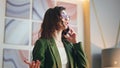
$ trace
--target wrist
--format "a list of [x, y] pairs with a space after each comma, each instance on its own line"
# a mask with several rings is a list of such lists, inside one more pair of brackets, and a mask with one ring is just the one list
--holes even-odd
[[75, 44], [79, 42], [78, 40], [75, 40], [71, 43]]

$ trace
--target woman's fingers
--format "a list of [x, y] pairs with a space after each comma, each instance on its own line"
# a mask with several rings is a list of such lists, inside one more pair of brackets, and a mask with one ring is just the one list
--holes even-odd
[[37, 59], [35, 63], [35, 61], [29, 62], [28, 60], [24, 60], [25, 63], [29, 65], [29, 68], [40, 68], [40, 61], [38, 60]]
[[40, 68], [40, 61], [38, 59], [36, 62], [35, 68]]
[[35, 64], [36, 66], [35, 61], [32, 61], [32, 63], [30, 67], [31, 68], [35, 68]]
[[76, 36], [77, 38], [77, 35], [75, 31], [71, 28], [70, 28], [67, 34], [63, 36], [70, 42], [75, 43], [77, 43], [78, 42]]
[[31, 64], [28, 60], [24, 60], [25, 63], [29, 65], [30, 68]]

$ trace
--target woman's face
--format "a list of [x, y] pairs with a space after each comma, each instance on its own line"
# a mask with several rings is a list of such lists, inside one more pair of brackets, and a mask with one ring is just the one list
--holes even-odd
[[64, 29], [66, 29], [68, 28], [68, 26], [70, 18], [67, 14], [65, 10], [62, 10], [61, 14], [61, 18], [63, 22], [62, 25], [63, 23]]

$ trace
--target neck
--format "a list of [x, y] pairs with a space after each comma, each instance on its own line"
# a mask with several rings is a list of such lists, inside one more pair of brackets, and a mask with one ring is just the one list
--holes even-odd
[[62, 35], [62, 31], [55, 31], [53, 38], [58, 41], [61, 41]]

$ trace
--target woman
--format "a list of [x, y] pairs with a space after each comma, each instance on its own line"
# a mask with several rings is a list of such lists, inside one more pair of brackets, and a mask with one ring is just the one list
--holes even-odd
[[[57, 6], [53, 8], [50, 8], [46, 11], [43, 22], [41, 28], [42, 29], [41, 32], [41, 37], [36, 41], [35, 46], [33, 50], [33, 62], [31, 63], [27, 62], [25, 62], [29, 64], [31, 68], [32, 68], [33, 65], [33, 68], [39, 68], [37, 67], [43, 68], [86, 68], [87, 66], [86, 57], [84, 52], [82, 48], [81, 42], [78, 42], [76, 37], [76, 33], [68, 26], [69, 22], [69, 17], [66, 12], [64, 7], [60, 6]], [[36, 60], [36, 64], [35, 62]], [[34, 67], [35, 65], [36, 67]]]

